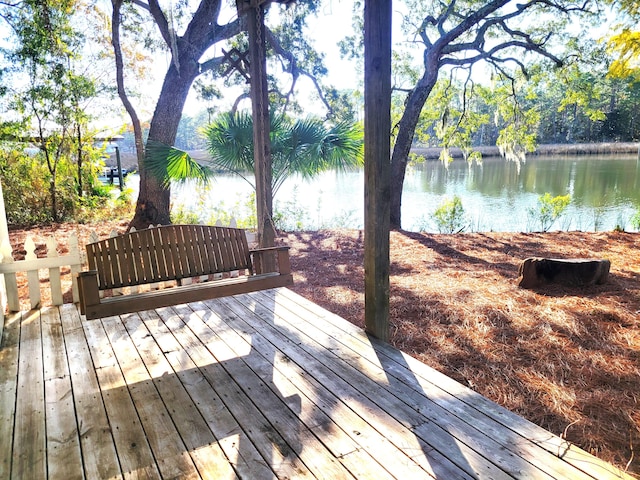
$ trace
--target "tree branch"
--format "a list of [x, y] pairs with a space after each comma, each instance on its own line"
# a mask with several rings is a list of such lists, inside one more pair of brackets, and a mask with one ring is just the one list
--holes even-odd
[[476, 63], [481, 60], [487, 60], [492, 59], [501, 62], [512, 61], [523, 67], [522, 61], [513, 57], [502, 59], [495, 56], [500, 52], [510, 48], [520, 48], [527, 51], [533, 51], [551, 60], [558, 65], [562, 65], [563, 61], [537, 44], [520, 41], [516, 40], [512, 40], [501, 44], [487, 51], [482, 51], [476, 56], [464, 58], [459, 58], [447, 57], [440, 59], [439, 65], [452, 65], [457, 66], [470, 65]]
[[214, 57], [204, 62], [200, 63], [200, 73], [204, 73], [210, 71], [212, 71], [220, 67], [224, 63], [225, 57], [221, 56], [219, 57]]
[[171, 48], [171, 30], [172, 28], [169, 24], [157, 0], [149, 0], [149, 11], [159, 29], [160, 33], [168, 47]]
[[150, 11], [150, 7], [148, 3], [141, 0], [132, 0], [131, 3], [149, 12]]
[[284, 49], [276, 37], [271, 30], [267, 28], [266, 31], [266, 38], [269, 43], [277, 54], [288, 61], [289, 63], [287, 70], [290, 72], [294, 79], [294, 85], [296, 80], [300, 75], [304, 75], [312, 81], [318, 93], [320, 99], [328, 110], [329, 112], [333, 112], [333, 110], [325, 98], [318, 80], [315, 76], [303, 69], [298, 67], [296, 58], [292, 53]]
[[144, 146], [142, 140], [142, 131], [140, 122], [136, 112], [127, 95], [124, 83], [124, 65], [120, 41], [120, 9], [124, 0], [112, 0], [112, 44], [114, 49], [114, 53], [116, 66], [116, 81], [118, 94], [124, 106], [132, 121], [133, 126], [137, 157], [139, 166], [142, 167], [144, 160]]

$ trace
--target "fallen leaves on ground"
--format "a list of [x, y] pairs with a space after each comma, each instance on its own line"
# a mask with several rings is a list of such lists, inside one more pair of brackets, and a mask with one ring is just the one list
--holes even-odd
[[[573, 442], [594, 455], [638, 474], [640, 469], [636, 451], [640, 444], [640, 234], [619, 232], [595, 233], [572, 232], [536, 233], [479, 233], [450, 235], [392, 232], [390, 254], [390, 342], [395, 346], [537, 424]], [[294, 291], [364, 328], [364, 242], [362, 231], [344, 231], [290, 233], [284, 241], [292, 246], [291, 260], [295, 275]], [[578, 289], [555, 286], [536, 291], [520, 289], [516, 284], [519, 262], [530, 256], [558, 258], [608, 258], [612, 264], [608, 283]]]

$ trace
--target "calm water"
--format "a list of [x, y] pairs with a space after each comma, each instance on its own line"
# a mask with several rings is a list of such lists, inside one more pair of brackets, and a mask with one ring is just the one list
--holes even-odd
[[[460, 197], [467, 216], [468, 231], [531, 231], [540, 229], [527, 213], [532, 208], [536, 208], [538, 197], [548, 191], [552, 196], [571, 194], [571, 203], [564, 216], [553, 225], [552, 230], [611, 230], [618, 224], [631, 231], [630, 219], [640, 206], [640, 163], [636, 156], [567, 156], [561, 157], [533, 157], [520, 165], [498, 158], [485, 159], [481, 165], [470, 165], [458, 159], [446, 167], [439, 161], [430, 161], [407, 170], [402, 208], [403, 227], [408, 230], [438, 231], [431, 216], [442, 201], [455, 195]], [[312, 181], [295, 178], [287, 180], [275, 197], [275, 210], [283, 213], [289, 225], [299, 224], [308, 229], [337, 226], [363, 228], [364, 172], [360, 170], [352, 172], [327, 172]], [[233, 211], [236, 216], [242, 216], [246, 210], [244, 205], [252, 190], [244, 180], [231, 176], [220, 175], [207, 190], [192, 184], [173, 186], [173, 206], [197, 212], [203, 221], [209, 220], [213, 210]]]

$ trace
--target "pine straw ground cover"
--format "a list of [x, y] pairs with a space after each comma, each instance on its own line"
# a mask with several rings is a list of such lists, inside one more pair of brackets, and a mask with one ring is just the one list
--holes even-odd
[[[639, 447], [640, 439], [640, 233], [550, 233], [540, 234], [484, 233], [445, 235], [391, 232], [391, 280], [390, 319], [392, 344], [516, 413], [640, 477]], [[328, 231], [289, 234], [285, 241], [292, 245], [291, 258], [295, 276], [294, 290], [357, 325], [364, 326], [363, 237], [360, 231]], [[529, 256], [572, 258], [609, 258], [613, 264], [608, 284], [579, 289], [553, 288], [535, 292], [516, 287], [519, 262]]]
[[[391, 232], [391, 340], [392, 344], [524, 417], [640, 477], [640, 404], [640, 233], [484, 233], [445, 235]], [[359, 230], [290, 233], [281, 239], [292, 247], [291, 256], [295, 284], [292, 289], [359, 326], [364, 325], [363, 235]], [[519, 261], [530, 256], [573, 258], [608, 258], [613, 263], [608, 284], [577, 290], [557, 287], [538, 291], [523, 290], [515, 286]], [[16, 259], [25, 254], [23, 246], [27, 232], [33, 236], [39, 252], [44, 252], [44, 239], [55, 232], [61, 254], [65, 254], [68, 233], [78, 232], [82, 246], [93, 228], [103, 238], [113, 229], [124, 231], [127, 222], [107, 222], [96, 225], [64, 225], [9, 232]], [[26, 306], [27, 290], [23, 283], [19, 288]], [[49, 302], [43, 289], [43, 303]]]

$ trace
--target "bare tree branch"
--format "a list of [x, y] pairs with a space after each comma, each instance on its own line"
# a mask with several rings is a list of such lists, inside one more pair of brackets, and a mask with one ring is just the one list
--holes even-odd
[[502, 62], [511, 61], [523, 66], [522, 61], [514, 57], [507, 59], [501, 59], [495, 56], [500, 52], [512, 48], [519, 48], [523, 50], [535, 52], [551, 60], [558, 65], [563, 65], [562, 60], [537, 44], [520, 41], [516, 40], [512, 40], [498, 45], [487, 51], [480, 51], [479, 54], [472, 57], [463, 58], [445, 57], [440, 60], [439, 65], [458, 65], [458, 66], [474, 64], [481, 60], [487, 60], [491, 59]]
[[142, 166], [144, 161], [144, 146], [142, 140], [142, 131], [140, 121], [136, 111], [129, 99], [124, 84], [124, 65], [120, 41], [120, 10], [124, 0], [112, 0], [112, 43], [114, 50], [116, 69], [116, 81], [118, 94], [124, 106], [132, 121], [134, 132], [134, 138], [136, 146], [137, 157], [139, 165]]
[[303, 75], [311, 80], [318, 93], [319, 97], [329, 112], [333, 112], [333, 110], [324, 96], [321, 85], [318, 80], [314, 75], [299, 67], [295, 56], [290, 52], [284, 49], [277, 38], [270, 29], [266, 29], [266, 38], [269, 43], [277, 54], [288, 61], [289, 64], [286, 69], [294, 78], [293, 84], [301, 74]]
[[212, 71], [218, 68], [223, 64], [225, 60], [225, 56], [218, 56], [220, 57], [215, 57], [208, 60], [200, 64], [200, 73], [204, 73], [208, 71]]
[[169, 49], [171, 49], [171, 42], [172, 44], [170, 28], [171, 28], [157, 0], [149, 0], [148, 5], [148, 9], [150, 13], [153, 17], [163, 38]]
[[147, 11], [150, 11], [150, 7], [148, 3], [141, 0], [132, 0], [132, 2], [131, 3]]
[[232, 106], [231, 110], [232, 114], [236, 113], [238, 108], [241, 101], [246, 99], [250, 99], [250, 92], [245, 92], [243, 93], [237, 97]]

